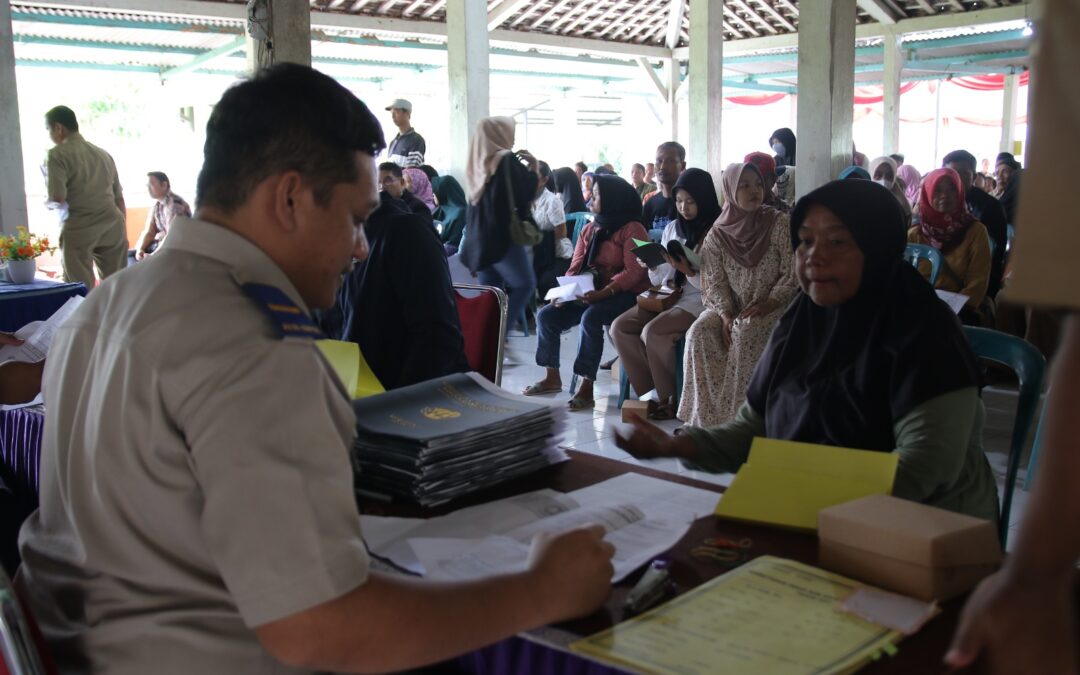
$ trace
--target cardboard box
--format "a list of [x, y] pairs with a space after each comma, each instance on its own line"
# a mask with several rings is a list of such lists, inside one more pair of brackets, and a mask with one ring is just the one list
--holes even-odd
[[822, 567], [876, 586], [927, 601], [933, 600], [944, 601], [967, 592], [999, 567], [1002, 557], [996, 525], [992, 522], [885, 495], [873, 495], [821, 510], [819, 514], [818, 532], [820, 544], [819, 562]]
[[622, 422], [628, 423], [630, 417], [637, 416], [646, 419], [648, 411], [648, 402], [634, 399], [627, 399], [624, 403], [621, 409]]

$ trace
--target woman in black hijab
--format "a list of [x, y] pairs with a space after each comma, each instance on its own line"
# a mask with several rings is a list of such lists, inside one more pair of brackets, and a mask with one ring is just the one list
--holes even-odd
[[636, 295], [649, 288], [649, 280], [645, 269], [639, 265], [632, 251], [637, 245], [634, 240], [646, 240], [648, 236], [641, 222], [641, 204], [635, 189], [626, 181], [616, 176], [602, 175], [596, 177], [592, 207], [595, 219], [585, 227], [577, 240], [568, 276], [591, 275], [594, 289], [576, 298], [555, 301], [539, 310], [537, 317], [538, 341], [536, 363], [546, 369], [545, 378], [523, 390], [526, 396], [561, 392], [560, 359], [561, 334], [580, 323], [578, 351], [573, 368], [574, 374], [582, 379], [580, 387], [568, 403], [571, 410], [591, 410], [594, 405], [593, 388], [603, 351], [604, 327], [635, 304]]
[[900, 454], [893, 495], [995, 521], [998, 516], [996, 483], [980, 444], [984, 410], [978, 394], [976, 362], [954, 313], [937, 298], [931, 286], [902, 257], [906, 242], [903, 213], [889, 190], [867, 181], [835, 181], [800, 199], [791, 217], [791, 240], [796, 252], [796, 272], [802, 290], [777, 325], [752, 378], [746, 401], [733, 421], [713, 429], [686, 427], [683, 434], [673, 439], [648, 423], [635, 421], [635, 433], [629, 438], [616, 437], [618, 445], [637, 457], [677, 457], [711, 472], [735, 471], [746, 459], [754, 436]]
[[[651, 311], [636, 305], [621, 315], [611, 326], [611, 336], [634, 390], [642, 395], [655, 389], [657, 398], [650, 400], [648, 416], [652, 419], [671, 419], [675, 417], [676, 371], [676, 345], [704, 309], [701, 293], [699, 270], [685, 259], [669, 257], [669, 261], [648, 270], [652, 287], [664, 287], [679, 294], [673, 306], [661, 312]], [[668, 222], [660, 242], [667, 249], [673, 241], [685, 249], [700, 252], [700, 245], [721, 211], [712, 176], [702, 169], [689, 168], [680, 175], [672, 190], [679, 218]]]
[[784, 166], [796, 166], [796, 138], [794, 132], [788, 128], [780, 128], [773, 133], [769, 140], [769, 144], [775, 155], [775, 160], [777, 168]]
[[588, 211], [581, 188], [581, 183], [573, 169], [568, 167], [563, 167], [556, 170], [553, 174], [555, 190], [562, 198], [565, 213], [569, 216], [569, 214]]

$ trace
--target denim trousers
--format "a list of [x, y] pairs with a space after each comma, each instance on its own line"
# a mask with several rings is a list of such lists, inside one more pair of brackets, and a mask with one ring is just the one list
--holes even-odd
[[559, 369], [560, 360], [561, 333], [580, 323], [577, 354], [573, 367], [573, 373], [581, 377], [595, 381], [603, 351], [604, 328], [636, 303], [636, 293], [620, 292], [614, 296], [589, 305], [578, 302], [565, 303], [558, 306], [550, 304], [542, 308], [537, 315], [538, 344], [536, 358], [537, 366]]
[[490, 267], [478, 271], [478, 278], [482, 284], [506, 289], [510, 288], [507, 311], [507, 329], [515, 324], [536, 288], [536, 276], [524, 246], [511, 243], [505, 256]]

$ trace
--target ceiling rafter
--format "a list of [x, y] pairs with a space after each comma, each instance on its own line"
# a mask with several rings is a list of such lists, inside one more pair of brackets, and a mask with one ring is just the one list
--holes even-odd
[[564, 7], [570, 3], [570, 0], [558, 0], [553, 6], [546, 11], [530, 25], [530, 28], [535, 29], [553, 16]]
[[596, 1], [594, 0], [578, 0], [576, 4], [561, 15], [549, 26], [545, 30], [549, 32], [554, 32], [564, 23], [568, 20], [579, 10], [583, 13], [588, 11], [588, 7]]
[[[564, 34], [569, 34], [579, 25], [583, 22], [596, 11], [602, 12], [605, 0], [593, 0], [577, 17], [563, 28], [560, 32]], [[610, 0], [613, 4], [615, 0]]]
[[423, 12], [421, 14], [421, 18], [429, 18], [439, 11], [444, 8], [446, 0], [437, 0], [434, 4]]
[[755, 37], [759, 37], [760, 33], [737, 13], [732, 9], [725, 5], [725, 11], [731, 18], [734, 22], [741, 26], [744, 31]]
[[775, 19], [783, 27], [790, 32], [795, 32], [796, 30], [795, 26], [789, 21], [768, 2], [768, 0], [757, 0], [757, 4]]
[[597, 36], [602, 37], [613, 31], [613, 35], [619, 34], [620, 30], [626, 29], [641, 16], [654, 11], [667, 0], [652, 0], [639, 9], [640, 14], [627, 13], [614, 21], [602, 30]]
[[577, 31], [578, 35], [589, 33], [600, 23], [610, 18], [613, 14], [619, 10], [624, 9], [627, 5], [631, 4], [633, 0], [618, 0], [617, 2], [613, 2], [605, 11], [590, 21]]
[[742, 0], [727, 0], [732, 4], [743, 11], [747, 16], [755, 21], [762, 26], [769, 32], [773, 34], [779, 34], [779, 31], [770, 23], [765, 20]]
[[402, 13], [402, 16], [407, 17], [419, 9], [427, 0], [415, 0], [405, 8]]

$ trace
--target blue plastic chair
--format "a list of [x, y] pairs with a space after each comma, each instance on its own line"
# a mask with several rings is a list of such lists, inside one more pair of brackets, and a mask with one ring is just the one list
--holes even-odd
[[574, 212], [565, 215], [567, 224], [573, 222], [572, 228], [570, 228], [572, 244], [576, 246], [578, 238], [585, 225], [592, 220], [594, 214], [590, 212]]
[[931, 246], [920, 244], [907, 244], [904, 256], [905, 259], [918, 269], [920, 260], [928, 260], [931, 265], [931, 273], [929, 281], [931, 285], [935, 285], [942, 265], [942, 257], [940, 251]]
[[1047, 396], [1036, 430], [1028, 463], [1024, 486], [1023, 487], [1024, 491], [1028, 491], [1033, 483], [1035, 476], [1037, 465], [1042, 443], [1043, 428], [1045, 420], [1050, 393], [1048, 390]]
[[651, 242], [659, 244], [662, 242], [662, 238], [665, 228], [655, 228], [648, 231], [649, 237]]
[[1013, 241], [1015, 237], [1015, 227], [1011, 224], [1007, 224], [1006, 249], [1006, 253], [1010, 252], [1012, 247]]
[[1004, 492], [1002, 499], [999, 537], [1004, 550], [1009, 526], [1009, 517], [1020, 459], [1025, 449], [1028, 435], [1040, 397], [1046, 368], [1045, 357], [1031, 344], [1020, 338], [990, 329], [965, 326], [964, 331], [976, 356], [980, 359], [1005, 365], [1014, 371], [1019, 381], [1019, 397], [1007, 463]]
[[[685, 346], [685, 337], [680, 339], [675, 343], [676, 355], [676, 378], [673, 403], [677, 410], [681, 397], [681, 392], [683, 385], [683, 371], [684, 367], [683, 362]], [[617, 407], [621, 408], [630, 395], [631, 387], [630, 381], [625, 369], [622, 369], [620, 380], [620, 392]]]

